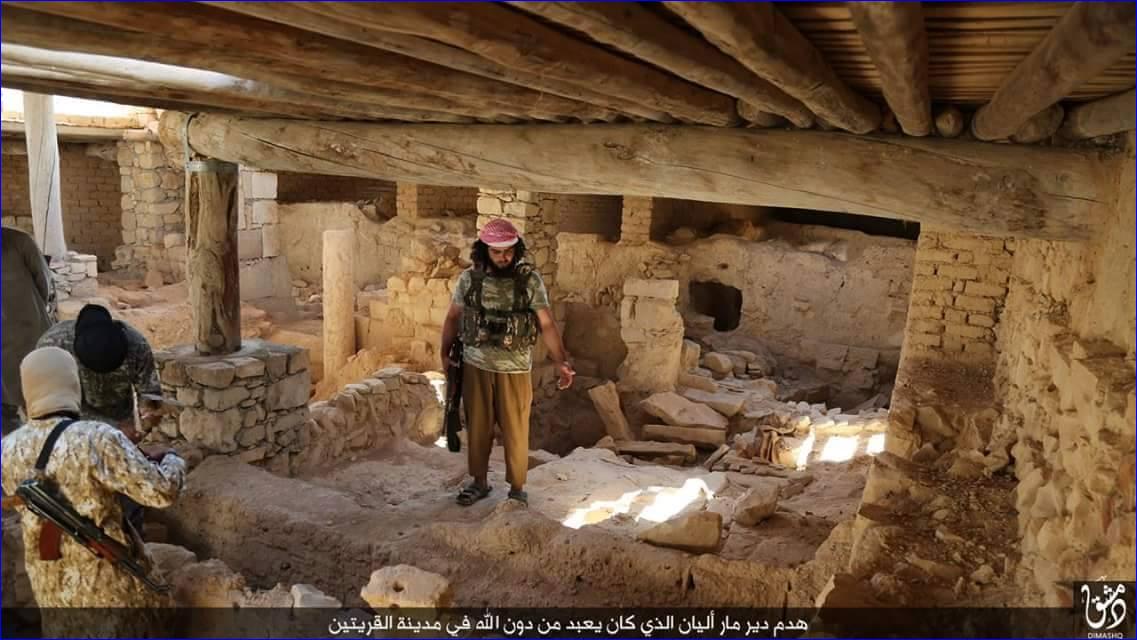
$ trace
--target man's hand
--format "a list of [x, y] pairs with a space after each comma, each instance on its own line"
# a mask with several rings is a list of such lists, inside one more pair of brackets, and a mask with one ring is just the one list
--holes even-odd
[[566, 361], [557, 364], [559, 375], [557, 386], [558, 390], [563, 390], [567, 389], [571, 386], [576, 373], [571, 364]]
[[168, 454], [176, 454], [175, 450], [167, 445], [158, 443], [150, 443], [148, 444], [139, 445], [140, 449], [147, 458], [154, 462], [159, 462]]

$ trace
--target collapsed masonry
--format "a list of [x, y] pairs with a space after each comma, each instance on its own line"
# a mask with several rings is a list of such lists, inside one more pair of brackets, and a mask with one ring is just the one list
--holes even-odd
[[[243, 298], [292, 302], [272, 307], [317, 320], [328, 315], [319, 229], [350, 229], [356, 266], [349, 293], [356, 354], [343, 368], [324, 370], [321, 350], [246, 339], [238, 351], [208, 356], [178, 347], [159, 352], [163, 385], [186, 409], [149, 437], [193, 448], [195, 494], [163, 518], [178, 541], [228, 563], [259, 588], [242, 601], [295, 607], [301, 595], [274, 584], [313, 584], [349, 608], [367, 606], [357, 591], [379, 567], [413, 563], [451, 578], [456, 604], [479, 604], [487, 592], [504, 604], [516, 595], [490, 590], [476, 568], [508, 558], [511, 573], [526, 577], [540, 565], [558, 567], [539, 589], [586, 604], [633, 599], [646, 604], [769, 604], [788, 592], [795, 605], [1011, 604], [1070, 604], [1062, 581], [1086, 575], [1122, 578], [1133, 572], [1133, 242], [1133, 144], [1131, 134], [1104, 223], [1093, 240], [1078, 242], [987, 236], [925, 226], [916, 240], [782, 221], [769, 210], [657, 198], [580, 195], [390, 184], [393, 197], [365, 202], [277, 202], [283, 175], [243, 168], [239, 175], [238, 246]], [[435, 370], [442, 319], [478, 227], [501, 215], [523, 229], [581, 376], [574, 392], [555, 394], [552, 367], [536, 353], [534, 447], [532, 458], [534, 494], [576, 491], [522, 515], [501, 507], [461, 513], [445, 509], [462, 471], [461, 461], [432, 446], [439, 434], [444, 384]], [[149, 189], [133, 206], [132, 264], [167, 281], [183, 277], [186, 238], [162, 205], [175, 197], [170, 155], [133, 142], [118, 160], [130, 165], [131, 189]], [[615, 574], [617, 586], [586, 595], [574, 583], [600, 584], [614, 577], [587, 567], [610, 546], [640, 559]], [[72, 256], [56, 273], [84, 298], [96, 271], [91, 258]], [[530, 539], [564, 539], [568, 551], [514, 560]], [[383, 520], [391, 539], [376, 548], [352, 526]], [[254, 528], [289, 532], [255, 545], [236, 532]], [[315, 509], [272, 500], [271, 495], [302, 496], [331, 505]], [[426, 558], [441, 548], [461, 559], [445, 562]], [[640, 566], [661, 561], [668, 569], [646, 574]], [[414, 530], [427, 537], [420, 550], [410, 544]], [[328, 521], [354, 522], [321, 535]], [[491, 540], [502, 531], [518, 532], [506, 542]], [[743, 579], [754, 587], [743, 595], [734, 584]]]

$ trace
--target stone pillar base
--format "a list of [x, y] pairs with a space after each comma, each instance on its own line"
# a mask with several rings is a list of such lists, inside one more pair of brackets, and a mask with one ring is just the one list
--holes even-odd
[[222, 356], [200, 356], [189, 344], [154, 353], [164, 393], [177, 399], [184, 407], [177, 421], [165, 421], [161, 427], [166, 437], [200, 447], [208, 453], [232, 454], [247, 462], [266, 465], [273, 472], [288, 476], [291, 472], [291, 460], [307, 442], [308, 402], [311, 390], [308, 351], [297, 347], [270, 343], [259, 340], [245, 340], [240, 351]]

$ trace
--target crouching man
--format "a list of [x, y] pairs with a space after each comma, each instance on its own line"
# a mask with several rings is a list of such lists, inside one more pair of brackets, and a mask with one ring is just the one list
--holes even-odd
[[[163, 508], [171, 506], [183, 488], [186, 463], [168, 447], [150, 447], [142, 451], [117, 428], [101, 422], [80, 419], [81, 389], [76, 361], [66, 350], [45, 346], [30, 353], [22, 362], [20, 371], [28, 422], [2, 440], [2, 482], [5, 493], [13, 496], [22, 482], [35, 478], [42, 479], [71, 510], [131, 551], [133, 561], [146, 569], [152, 565], [138, 536], [125, 521], [120, 494], [144, 506]], [[27, 573], [42, 616], [44, 637], [144, 637], [162, 634], [163, 629], [156, 627], [172, 600], [110, 560], [99, 557], [22, 504], [20, 509]]]

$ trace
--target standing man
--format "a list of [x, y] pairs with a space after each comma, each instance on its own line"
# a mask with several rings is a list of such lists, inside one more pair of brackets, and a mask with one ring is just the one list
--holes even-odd
[[82, 308], [76, 320], [59, 322], [48, 330], [39, 340], [38, 347], [56, 346], [72, 354], [78, 362], [78, 368], [82, 389], [81, 413], [85, 419], [102, 421], [119, 427], [129, 434], [134, 435], [134, 393], [161, 395], [153, 353], [145, 337], [130, 325], [113, 319], [107, 309], [99, 305], [89, 304]]
[[523, 262], [526, 248], [516, 228], [505, 219], [494, 219], [484, 226], [472, 248], [472, 267], [460, 275], [443, 328], [441, 346], [443, 371], [450, 366], [448, 353], [459, 336], [463, 347], [462, 399], [468, 433], [468, 465], [473, 481], [461, 490], [457, 498], [459, 505], [468, 506], [487, 496], [491, 490], [487, 478], [495, 424], [499, 425], [503, 436], [510, 498], [527, 504], [527, 495], [523, 489], [528, 469], [529, 425], [532, 397], [532, 348], [541, 336], [559, 371], [558, 389], [571, 386], [575, 373], [570, 364], [549, 306], [547, 290], [540, 276], [531, 265]]
[[30, 236], [14, 228], [2, 227], [2, 234], [2, 347], [3, 435], [7, 434], [20, 426], [18, 410], [24, 403], [19, 372], [20, 364], [24, 357], [35, 348], [37, 340], [49, 329], [53, 321], [49, 309], [53, 282], [46, 261]]
[[[21, 374], [28, 422], [2, 441], [2, 486], [7, 495], [14, 494], [19, 484], [38, 475], [37, 464], [52, 431], [62, 429], [47, 453], [42, 475], [70, 508], [132, 551], [133, 559], [144, 567], [152, 565], [144, 547], [129, 532], [123, 517], [120, 495], [147, 506], [161, 508], [171, 506], [183, 489], [186, 463], [169, 448], [152, 445], [143, 452], [116, 428], [100, 422], [79, 419], [81, 389], [76, 360], [63, 349], [50, 347], [35, 349], [22, 361]], [[140, 580], [108, 560], [96, 556], [58, 528], [20, 506], [26, 570], [38, 606], [43, 613], [43, 637], [154, 637], [167, 631], [156, 627], [162, 609], [174, 605], [167, 596], [150, 591]]]

